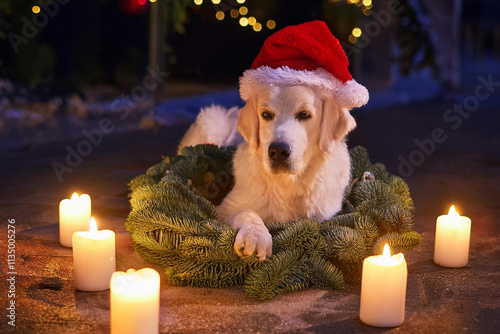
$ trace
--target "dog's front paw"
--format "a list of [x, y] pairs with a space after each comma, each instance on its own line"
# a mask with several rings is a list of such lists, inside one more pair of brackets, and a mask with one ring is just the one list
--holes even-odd
[[268, 230], [258, 215], [252, 213], [248, 213], [237, 218], [242, 219], [242, 220], [236, 236], [234, 247], [237, 254], [241, 256], [244, 255], [250, 256], [256, 251], [260, 261], [266, 260], [266, 256], [271, 256], [272, 252], [272, 237]]

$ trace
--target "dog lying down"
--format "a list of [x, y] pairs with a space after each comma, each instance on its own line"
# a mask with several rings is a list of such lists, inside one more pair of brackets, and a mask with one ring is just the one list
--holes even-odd
[[[265, 66], [246, 71], [240, 81], [240, 92], [246, 103], [242, 109], [232, 108], [228, 110], [219, 106], [214, 106], [203, 109], [182, 140], [180, 147], [205, 143], [213, 143], [221, 146], [239, 144], [233, 159], [235, 182], [234, 187], [217, 208], [218, 217], [237, 230], [234, 248], [239, 255], [250, 255], [256, 252], [261, 261], [272, 254], [272, 237], [265, 225], [269, 222], [289, 221], [307, 218], [321, 222], [329, 219], [341, 210], [343, 195], [350, 178], [350, 159], [344, 137], [357, 126], [347, 107], [360, 106], [368, 101], [368, 93], [365, 88], [354, 81], [344, 83], [323, 69], [312, 71], [297, 70], [286, 67], [276, 69]], [[313, 80], [302, 78], [303, 73], [312, 76]], [[297, 75], [302, 76], [300, 81], [296, 81]], [[354, 97], [348, 94], [354, 90]]]
[[327, 220], [340, 211], [344, 192], [350, 178], [350, 160], [344, 137], [355, 127], [355, 121], [346, 108], [341, 108], [331, 96], [307, 86], [296, 85], [279, 87], [260, 87], [257, 97], [250, 100], [239, 112], [239, 118], [235, 117], [235, 108], [226, 110], [218, 105], [203, 109], [181, 142], [180, 147], [204, 143], [212, 143], [222, 146], [236, 144], [240, 141], [235, 129], [239, 130], [245, 141], [238, 146], [233, 160], [235, 181], [234, 187], [217, 209], [218, 216], [238, 231], [234, 248], [239, 255], [250, 255], [256, 251], [261, 260], [272, 254], [272, 238], [264, 224], [279, 221], [289, 221], [305, 218], [321, 221]]

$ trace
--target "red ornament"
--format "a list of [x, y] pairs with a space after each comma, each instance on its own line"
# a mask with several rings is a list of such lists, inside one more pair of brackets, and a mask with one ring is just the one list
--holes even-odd
[[120, 0], [119, 3], [119, 7], [126, 13], [130, 15], [138, 15], [144, 13], [147, 9], [147, 0]]

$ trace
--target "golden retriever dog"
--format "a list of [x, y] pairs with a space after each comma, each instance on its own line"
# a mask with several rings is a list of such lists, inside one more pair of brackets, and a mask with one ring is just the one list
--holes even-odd
[[301, 219], [310, 219], [322, 222], [331, 218], [341, 210], [344, 192], [350, 179], [350, 159], [345, 140], [346, 135], [357, 125], [349, 110], [367, 103], [369, 97], [368, 90], [353, 79], [348, 70], [348, 60], [338, 40], [333, 36], [325, 23], [321, 21], [314, 21], [303, 24], [284, 28], [269, 37], [249, 70], [245, 71], [240, 79], [240, 95], [246, 103], [237, 116], [234, 108], [229, 110], [214, 106], [202, 110], [182, 141], [180, 146], [211, 142], [220, 145], [230, 145], [243, 141], [237, 134], [236, 128], [244, 140], [238, 147], [233, 159], [235, 183], [233, 188], [217, 208], [218, 217], [237, 230], [234, 248], [239, 255], [251, 255], [256, 252], [261, 261], [272, 254], [272, 238], [265, 224], [278, 221], [284, 222]]
[[218, 216], [238, 231], [234, 248], [239, 255], [250, 255], [256, 252], [261, 260], [272, 254], [272, 237], [264, 224], [277, 221], [288, 221], [306, 218], [321, 222], [329, 219], [341, 210], [344, 191], [350, 179], [350, 160], [344, 137], [357, 125], [347, 109], [340, 106], [330, 92], [305, 85], [273, 85], [255, 87], [256, 93], [239, 112], [239, 117], [235, 118], [235, 110], [214, 106], [203, 109], [184, 137], [179, 147], [209, 142], [224, 146], [239, 141], [234, 131], [236, 127], [246, 141], [239, 145], [233, 161], [235, 180], [235, 186], [217, 209]]

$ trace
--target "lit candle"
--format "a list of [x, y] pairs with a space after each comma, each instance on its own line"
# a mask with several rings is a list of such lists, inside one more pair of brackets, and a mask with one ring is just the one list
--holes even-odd
[[434, 262], [439, 265], [445, 267], [457, 268], [466, 266], [468, 263], [471, 224], [470, 218], [464, 216], [460, 216], [458, 212], [455, 211], [455, 207], [451, 206], [448, 215], [442, 215], [438, 217], [436, 224], [435, 246], [434, 253]]
[[126, 273], [120, 271], [113, 273], [110, 284], [111, 334], [131, 334], [136, 333], [147, 334], [159, 332], [159, 297], [160, 277], [157, 271], [150, 268], [145, 268], [140, 270], [129, 269]]
[[91, 200], [88, 194], [83, 194], [79, 197], [77, 193], [73, 193], [71, 199], [65, 199], [60, 202], [59, 211], [59, 222], [60, 242], [63, 246], [72, 247], [72, 236], [75, 231], [88, 231], [89, 227], [89, 223], [91, 216]]
[[73, 248], [74, 278], [76, 289], [83, 291], [100, 291], [109, 289], [110, 279], [113, 273], [116, 269], [115, 260], [115, 233], [110, 230], [98, 230], [95, 219], [91, 217], [90, 226], [90, 231], [78, 231], [74, 233], [72, 238]]
[[363, 262], [360, 309], [360, 318], [362, 322], [369, 325], [379, 327], [393, 327], [401, 325], [404, 321], [407, 278], [407, 267], [405, 259], [402, 253], [391, 256], [389, 247], [386, 243], [382, 255], [367, 257]]

